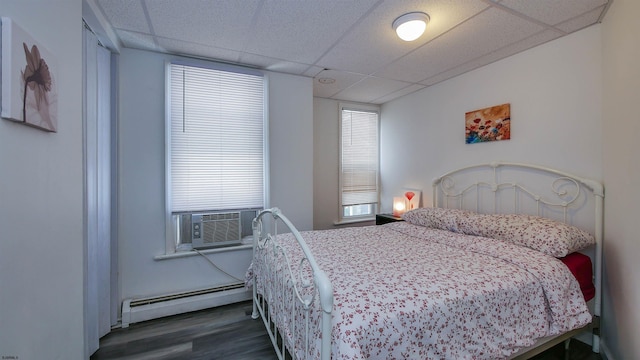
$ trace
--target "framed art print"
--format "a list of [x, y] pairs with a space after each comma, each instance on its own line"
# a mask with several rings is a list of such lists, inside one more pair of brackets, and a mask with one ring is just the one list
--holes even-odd
[[468, 144], [491, 141], [506, 140], [510, 139], [510, 103], [500, 105], [472, 111], [465, 113], [465, 143]]
[[405, 200], [406, 208], [405, 206], [407, 212], [408, 211], [416, 209], [420, 206], [421, 190], [420, 189], [404, 188], [404, 192], [403, 195]]
[[52, 132], [57, 132], [57, 120], [58, 92], [56, 80], [57, 63], [51, 53], [33, 38], [10, 18], [1, 17], [1, 60], [2, 64], [1, 79], [2, 86], [1, 109], [1, 117], [47, 131]]

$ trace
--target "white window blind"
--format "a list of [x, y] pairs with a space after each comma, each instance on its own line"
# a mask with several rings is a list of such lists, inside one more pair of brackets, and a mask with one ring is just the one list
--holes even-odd
[[259, 208], [264, 206], [264, 89], [262, 76], [175, 64], [170, 64], [171, 135], [170, 142], [171, 163], [171, 211], [175, 213], [211, 210]]
[[341, 114], [341, 190], [341, 206], [345, 206], [369, 204], [378, 204], [378, 161], [379, 157], [378, 126], [378, 116], [377, 112], [342, 109]]

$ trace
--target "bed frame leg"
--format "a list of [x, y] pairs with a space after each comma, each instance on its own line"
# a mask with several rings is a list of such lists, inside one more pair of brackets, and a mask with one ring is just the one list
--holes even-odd
[[257, 311], [257, 307], [255, 301], [253, 303], [253, 310], [251, 316], [252, 319], [255, 320], [259, 318], [259, 312]]
[[571, 338], [569, 338], [564, 341], [564, 351], [565, 349], [564, 358], [566, 360], [570, 360], [570, 344]]
[[253, 289], [252, 304], [253, 307], [251, 316], [253, 320], [255, 320], [259, 318], [259, 313], [257, 307], [257, 293], [256, 284], [254, 281], [253, 285]]
[[592, 340], [592, 352], [596, 353], [600, 353], [600, 316], [595, 316], [593, 320], [593, 324], [592, 335], [593, 335]]

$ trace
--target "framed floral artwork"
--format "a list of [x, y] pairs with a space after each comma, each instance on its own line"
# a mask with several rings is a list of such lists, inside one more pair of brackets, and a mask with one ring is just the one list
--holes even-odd
[[1, 80], [2, 87], [1, 108], [1, 117], [51, 132], [57, 132], [57, 117], [58, 93], [56, 79], [57, 64], [51, 53], [33, 38], [10, 18], [1, 17], [1, 59], [2, 63]]
[[510, 103], [495, 106], [468, 112], [465, 115], [465, 134], [466, 144], [510, 139]]
[[404, 192], [403, 194], [405, 202], [405, 207], [406, 211], [414, 210], [415, 209], [419, 208], [420, 205], [421, 191], [420, 189], [404, 188]]

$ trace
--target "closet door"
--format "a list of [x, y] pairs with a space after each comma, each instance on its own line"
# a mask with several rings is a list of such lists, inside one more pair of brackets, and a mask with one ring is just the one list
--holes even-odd
[[98, 242], [97, 246], [98, 256], [97, 268], [98, 272], [98, 333], [99, 337], [106, 335], [111, 329], [110, 313], [111, 289], [111, 238], [111, 111], [111, 103], [110, 99], [111, 85], [110, 63], [111, 55], [110, 51], [99, 45], [97, 51], [98, 76], [97, 97], [97, 150], [96, 154], [97, 166], [97, 220]]
[[83, 59], [84, 85], [83, 114], [84, 177], [85, 247], [85, 274], [84, 283], [86, 355], [94, 353], [99, 348], [99, 338], [110, 332], [111, 270], [111, 157], [110, 150], [111, 133], [110, 96], [110, 52], [98, 45], [95, 35], [90, 31], [84, 28], [83, 43], [84, 50]]

